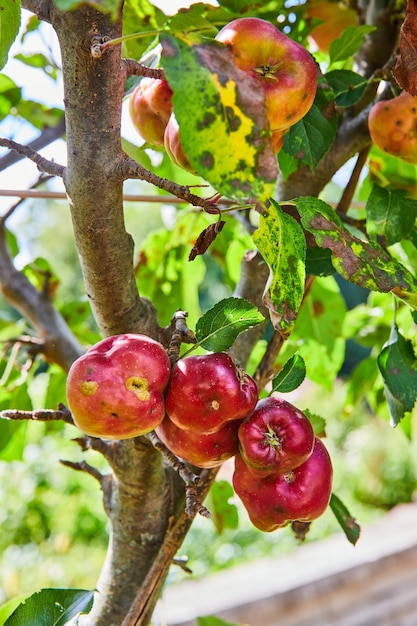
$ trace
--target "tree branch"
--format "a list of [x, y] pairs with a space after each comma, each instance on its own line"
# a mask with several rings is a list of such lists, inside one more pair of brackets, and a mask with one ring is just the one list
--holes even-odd
[[51, 161], [43, 157], [29, 146], [20, 144], [10, 139], [4, 138], [0, 138], [0, 146], [8, 148], [16, 152], [22, 158], [26, 157], [35, 163], [39, 171], [43, 172], [52, 176], [63, 177], [65, 172], [65, 166], [59, 164], [53, 161]]
[[[152, 68], [142, 64], [138, 62], [133, 59], [127, 58], [123, 58], [121, 64], [122, 62], [122, 69], [126, 74], [127, 76], [131, 75], [148, 77], [156, 79], [163, 79], [165, 76], [164, 70], [160, 68]], [[107, 46], [103, 46], [104, 48]]]

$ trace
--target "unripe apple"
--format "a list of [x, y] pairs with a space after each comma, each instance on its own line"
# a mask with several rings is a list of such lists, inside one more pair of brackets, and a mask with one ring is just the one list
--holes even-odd
[[339, 37], [343, 30], [349, 26], [357, 24], [357, 15], [355, 10], [351, 9], [342, 2], [325, 0], [308, 0], [306, 4], [306, 9], [305, 14], [308, 19], [314, 18], [323, 21], [312, 29], [308, 36], [309, 41], [315, 45], [320, 50], [328, 53], [331, 42], [338, 37]]
[[184, 151], [180, 141], [179, 130], [179, 126], [174, 114], [172, 113], [165, 129], [164, 138], [164, 146], [168, 155], [173, 162], [181, 168], [194, 174], [196, 173]]
[[165, 79], [156, 79], [145, 77], [140, 82], [130, 97], [129, 104], [129, 110], [132, 122], [136, 129], [145, 141], [156, 146], [164, 146], [164, 132], [172, 111], [172, 97], [173, 93], [168, 83]]
[[417, 96], [412, 96], [404, 90], [400, 95], [389, 100], [377, 102], [372, 107], [369, 114], [368, 122], [369, 130], [373, 143], [382, 150], [389, 154], [396, 156], [407, 162], [413, 163], [417, 163]]
[[168, 382], [170, 371], [170, 362], [166, 352], [161, 344], [147, 336], [132, 334], [123, 334], [105, 338], [93, 346], [72, 364], [67, 377], [67, 399], [75, 424], [87, 435], [109, 439], [125, 439], [145, 434], [156, 428], [163, 419], [165, 412], [163, 392]]
[[313, 104], [316, 92], [317, 65], [307, 50], [298, 43], [288, 37], [269, 22], [258, 18], [247, 17], [234, 20], [228, 24], [217, 34], [216, 39], [226, 45], [231, 51], [235, 64], [258, 81], [265, 93], [266, 110], [271, 132], [287, 130], [304, 116]]

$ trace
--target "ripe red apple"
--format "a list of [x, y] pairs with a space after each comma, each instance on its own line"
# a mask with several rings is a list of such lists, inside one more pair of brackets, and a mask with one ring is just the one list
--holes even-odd
[[174, 454], [192, 465], [203, 468], [210, 468], [218, 466], [228, 459], [234, 456], [238, 451], [238, 440], [237, 433], [241, 420], [236, 420], [228, 422], [222, 427], [214, 433], [208, 434], [194, 432], [178, 428], [167, 415], [160, 425], [155, 429], [157, 434], [163, 442]]
[[271, 132], [284, 131], [301, 119], [312, 106], [316, 92], [317, 65], [305, 48], [281, 32], [270, 22], [257, 18], [247, 17], [234, 20], [228, 24], [217, 34], [216, 39], [226, 45], [231, 51], [236, 65], [256, 79], [265, 92], [265, 101]]
[[307, 460], [313, 451], [315, 437], [312, 425], [306, 415], [287, 401], [276, 397], [269, 397], [259, 400], [253, 412], [243, 420], [239, 428], [238, 436], [241, 455], [250, 469], [259, 476], [265, 476], [271, 473], [285, 473], [299, 466]]
[[372, 107], [369, 114], [368, 121], [369, 130], [373, 143], [382, 150], [407, 162], [413, 163], [417, 163], [417, 96], [412, 96], [404, 90], [400, 95], [389, 100], [377, 102]]
[[306, 10], [305, 15], [308, 21], [314, 18], [322, 22], [314, 27], [308, 35], [308, 40], [320, 50], [324, 52], [328, 52], [332, 41], [341, 35], [342, 31], [349, 26], [357, 24], [357, 16], [356, 11], [350, 8], [343, 2], [328, 0], [308, 0], [306, 4]]
[[179, 126], [174, 114], [172, 113], [165, 129], [164, 138], [164, 146], [168, 155], [173, 162], [181, 168], [194, 174], [196, 173], [193, 168], [181, 145], [179, 133]]
[[156, 146], [164, 146], [164, 133], [172, 111], [172, 97], [173, 93], [168, 83], [165, 79], [155, 79], [144, 76], [131, 95], [129, 102], [129, 111], [131, 119], [136, 129], [145, 141]]
[[66, 386], [68, 404], [77, 427], [88, 435], [108, 439], [122, 439], [134, 437], [150, 432], [162, 421], [165, 412], [163, 392], [168, 382], [170, 371], [170, 363], [166, 352], [161, 344], [146, 336], [133, 334], [123, 334], [105, 338], [90, 348], [87, 352], [74, 362], [69, 371]]
[[227, 422], [243, 418], [254, 409], [258, 399], [258, 393], [255, 381], [247, 374], [238, 368], [230, 356], [225, 353], [212, 353], [203, 355], [188, 356], [176, 362], [172, 368], [170, 379], [165, 395], [165, 405], [167, 414], [177, 427], [197, 433], [210, 434], [215, 432], [224, 426]]
[[305, 462], [297, 468], [285, 474], [271, 474], [263, 478], [254, 475], [240, 455], [235, 455], [235, 468], [233, 476], [233, 485], [236, 493], [243, 503], [254, 526], [263, 531], [270, 532], [284, 526], [293, 521], [310, 522], [322, 515], [327, 507], [331, 496], [332, 484], [332, 466], [329, 454], [320, 439], [316, 438], [313, 452]]

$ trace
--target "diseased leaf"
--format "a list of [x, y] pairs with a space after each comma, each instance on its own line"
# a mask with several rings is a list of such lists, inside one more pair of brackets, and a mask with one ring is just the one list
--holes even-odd
[[[123, 4], [123, 35], [128, 35], [141, 32], [142, 36], [126, 39], [123, 43], [123, 56], [143, 61], [148, 67], [155, 67], [160, 54], [149, 51], [146, 58], [142, 60], [142, 55], [147, 52], [155, 36], [155, 32], [160, 30], [166, 21], [166, 17], [162, 11], [156, 7], [148, 0], [125, 0]], [[149, 30], [149, 36], [143, 35]]]
[[391, 417], [391, 425], [396, 426], [404, 416], [406, 412], [412, 411], [417, 399], [417, 359], [414, 353], [412, 342], [404, 338], [399, 331], [396, 324], [394, 322], [389, 340], [382, 350], [377, 360], [379, 370], [384, 380], [384, 389]]
[[195, 333], [197, 341], [201, 345], [207, 350], [215, 352], [220, 352], [229, 349], [233, 344], [239, 334], [263, 322], [264, 318], [256, 307], [244, 299], [231, 297], [220, 301], [200, 318], [197, 323]]
[[408, 196], [408, 192], [402, 189], [397, 189], [389, 187], [384, 187], [374, 184], [369, 195], [366, 205], [366, 215], [367, 231], [371, 240], [376, 241], [378, 237], [383, 237], [387, 246], [391, 245], [408, 236], [414, 224], [417, 214], [417, 201]]
[[6, 621], [4, 626], [27, 626], [30, 624], [36, 624], [36, 626], [64, 626], [71, 619], [80, 613], [90, 611], [93, 603], [94, 591], [75, 589], [44, 589], [35, 593], [28, 598], [21, 604], [17, 608]]
[[356, 520], [352, 517], [347, 508], [339, 498], [333, 493], [330, 500], [330, 507], [346, 536], [349, 542], [355, 545], [359, 539], [361, 530], [359, 525]]
[[210, 490], [207, 505], [210, 511], [212, 520], [218, 533], [221, 534], [225, 528], [236, 529], [238, 526], [238, 511], [236, 506], [228, 501], [234, 496], [234, 491], [232, 486], [228, 481], [222, 480], [214, 482]]
[[361, 240], [350, 233], [332, 208], [325, 202], [316, 198], [304, 197], [294, 200], [300, 215], [303, 227], [313, 235], [318, 246], [331, 249], [333, 266], [342, 277], [351, 282], [374, 291], [385, 292], [391, 292], [414, 308], [417, 309], [417, 280], [407, 269], [392, 257], [378, 244]]
[[269, 127], [266, 114], [264, 95], [254, 79], [234, 65], [230, 51], [226, 47], [215, 41], [196, 43], [179, 39], [164, 33], [160, 38], [163, 48], [162, 61], [168, 81], [173, 89], [173, 106], [180, 130], [180, 138], [183, 149], [195, 171], [207, 180], [219, 192], [228, 197], [243, 201], [254, 201], [264, 204], [273, 193], [278, 172], [276, 157], [272, 150]]
[[268, 208], [266, 214], [260, 216], [259, 228], [254, 233], [253, 240], [270, 269], [270, 277], [264, 292], [264, 301], [270, 312], [272, 322], [275, 328], [285, 332], [290, 331], [294, 324], [304, 294], [305, 276], [305, 236], [299, 224], [289, 215], [283, 212], [277, 203], [271, 199], [271, 204]]
[[2, 69], [8, 60], [8, 55], [10, 48], [14, 41], [19, 31], [21, 16], [21, 5], [19, 0], [3, 0], [0, 9], [0, 69]]
[[400, 86], [414, 96], [417, 96], [417, 78], [416, 74], [417, 62], [417, 4], [416, 0], [407, 0], [406, 11], [406, 15], [400, 31], [400, 53], [392, 73], [395, 79]]
[[306, 368], [304, 360], [299, 354], [294, 354], [284, 365], [278, 374], [272, 379], [272, 389], [274, 392], [287, 393], [292, 391], [299, 387], [305, 378], [306, 374]]

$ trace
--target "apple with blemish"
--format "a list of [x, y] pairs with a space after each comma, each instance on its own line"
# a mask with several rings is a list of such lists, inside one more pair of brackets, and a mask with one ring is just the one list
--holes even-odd
[[[270, 128], [272, 133], [285, 131], [301, 119], [311, 107], [315, 97], [317, 85], [317, 66], [309, 52], [301, 45], [284, 34], [270, 22], [259, 18], [247, 17], [234, 20], [221, 29], [215, 38], [230, 49], [236, 65], [255, 79], [265, 92], [265, 102]], [[280, 147], [279, 140], [276, 145]]]
[[122, 334], [105, 338], [90, 348], [72, 364], [68, 374], [66, 388], [68, 405], [70, 409], [76, 426], [87, 435], [109, 439], [124, 439], [143, 435], [155, 429], [163, 420], [165, 409], [163, 392], [168, 382], [170, 373], [170, 362], [164, 347], [158, 342], [144, 335], [132, 334]]
[[373, 143], [382, 150], [391, 155], [396, 156], [409, 163], [417, 163], [417, 96], [413, 96], [404, 90], [401, 94], [389, 100], [380, 101], [374, 104], [371, 109], [369, 114], [368, 121], [369, 130]]

